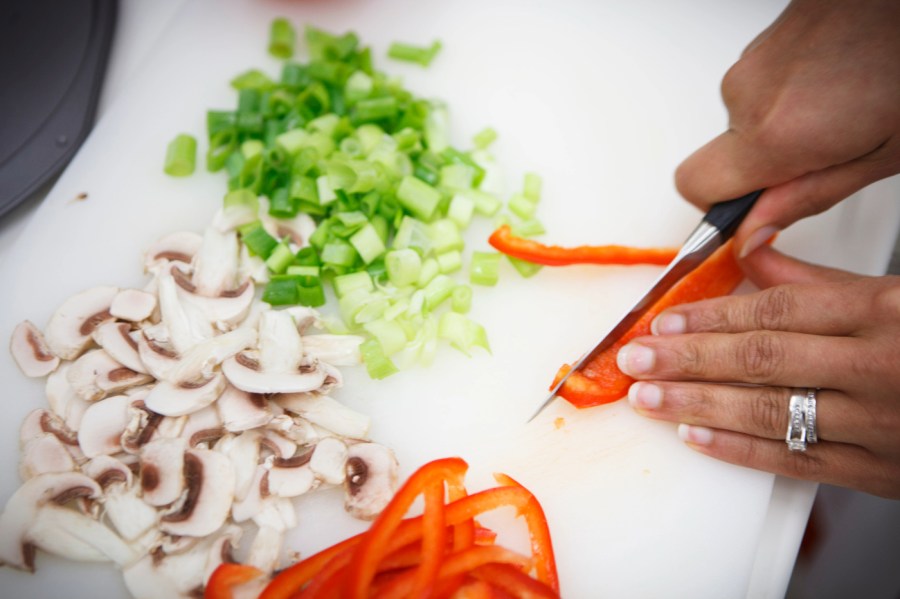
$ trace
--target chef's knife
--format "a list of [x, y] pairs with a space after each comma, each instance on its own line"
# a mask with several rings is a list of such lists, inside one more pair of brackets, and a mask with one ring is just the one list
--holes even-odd
[[676, 283], [693, 270], [731, 237], [763, 191], [758, 190], [738, 198], [716, 204], [711, 208], [685, 242], [676, 256], [648, 291], [624, 316], [601, 341], [582, 357], [552, 389], [548, 397], [528, 421], [533, 420], [554, 398], [560, 389], [572, 373], [579, 371], [595, 357], [614, 343], [627, 331]]

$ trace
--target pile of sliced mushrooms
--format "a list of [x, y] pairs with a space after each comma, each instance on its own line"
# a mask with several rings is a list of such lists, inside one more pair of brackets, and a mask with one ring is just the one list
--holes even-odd
[[[60, 305], [42, 331], [27, 320], [14, 329], [10, 347], [15, 360], [27, 377], [46, 377], [47, 409], [34, 409], [21, 425], [21, 486], [9, 499], [0, 518], [0, 562], [33, 572], [36, 549], [76, 560], [113, 562], [122, 570], [127, 588], [137, 598], [196, 596], [213, 570], [251, 534], [244, 561], [268, 573], [282, 566], [284, 532], [296, 525], [294, 498], [319, 488], [343, 486], [345, 507], [352, 516], [371, 520], [390, 499], [397, 485], [397, 464], [392, 450], [366, 439], [370, 419], [328, 396], [343, 381], [338, 367], [359, 363], [359, 337], [323, 333], [320, 314], [306, 307], [275, 309], [257, 299], [256, 287], [267, 278], [265, 264], [240, 245], [234, 228], [259, 216], [240, 210], [219, 213], [204, 234], [177, 232], [158, 240], [145, 252], [144, 267], [151, 280], [142, 290], [95, 286], [73, 296]], [[285, 222], [269, 219], [263, 204], [260, 217], [273, 236], [290, 238], [298, 249], [315, 228], [306, 214]]]

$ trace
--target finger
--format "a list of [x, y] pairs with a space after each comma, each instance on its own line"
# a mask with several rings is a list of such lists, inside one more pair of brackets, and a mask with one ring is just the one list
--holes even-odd
[[[641, 381], [633, 384], [629, 389], [628, 398], [631, 405], [641, 414], [654, 419], [737, 432], [769, 439], [785, 439], [790, 417], [789, 403], [792, 390], [784, 387], [723, 385], [719, 384], [657, 381]], [[871, 416], [867, 411], [858, 409], [858, 404], [842, 392], [824, 389], [817, 391], [816, 428], [819, 441], [853, 443], [867, 446], [869, 439], [864, 438], [866, 431], [874, 430]]]
[[771, 440], [729, 431], [680, 424], [678, 431], [679, 437], [695, 450], [715, 458], [734, 464], [785, 476], [858, 489], [870, 493], [891, 498], [900, 498], [900, 468], [895, 464], [879, 459], [864, 448], [854, 445], [838, 443], [818, 443], [810, 446], [806, 452], [792, 452], [788, 450], [784, 441]]
[[860, 301], [861, 294], [848, 285], [779, 285], [753, 294], [720, 297], [676, 306], [662, 312], [651, 323], [651, 331], [657, 335], [664, 335], [705, 332], [735, 333], [761, 330], [793, 332], [829, 336], [844, 336], [854, 334], [870, 320], [871, 308], [868, 302]]
[[751, 282], [763, 289], [777, 285], [789, 283], [826, 283], [855, 281], [866, 277], [848, 271], [826, 267], [809, 263], [786, 255], [767, 245], [751, 253], [741, 260], [741, 266]]
[[733, 334], [711, 333], [690, 333], [682, 335], [640, 337], [621, 348], [617, 355], [617, 365], [626, 374], [638, 380], [688, 380], [714, 382], [731, 382], [799, 387], [843, 389], [852, 384], [847, 375], [848, 365], [856, 364], [861, 357], [868, 354], [857, 339], [846, 337], [828, 337], [787, 332], [753, 331]]

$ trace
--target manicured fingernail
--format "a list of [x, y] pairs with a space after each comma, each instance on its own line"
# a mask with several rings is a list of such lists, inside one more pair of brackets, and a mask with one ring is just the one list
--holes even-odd
[[655, 353], [651, 348], [635, 343], [630, 343], [621, 348], [617, 355], [617, 365], [625, 374], [634, 375], [648, 372], [653, 368], [655, 361]]
[[764, 226], [752, 233], [745, 242], [739, 254], [740, 259], [745, 257], [764, 244], [771, 238], [779, 232], [779, 229], [773, 226]]
[[628, 396], [629, 401], [633, 407], [640, 409], [656, 409], [661, 405], [662, 397], [662, 391], [660, 387], [652, 383], [638, 382], [631, 385], [629, 389]]
[[681, 334], [686, 331], [686, 320], [683, 315], [675, 313], [663, 313], [654, 319], [651, 323], [651, 332], [655, 335]]
[[682, 423], [678, 427], [678, 435], [681, 440], [688, 444], [706, 446], [712, 444], [714, 432], [708, 428], [699, 426], [695, 426]]

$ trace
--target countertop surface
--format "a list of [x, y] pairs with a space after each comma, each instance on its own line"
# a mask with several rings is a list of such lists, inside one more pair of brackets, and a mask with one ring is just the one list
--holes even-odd
[[[160, 169], [166, 141], [182, 130], [203, 138], [203, 110], [233, 103], [227, 78], [249, 67], [276, 68], [264, 48], [267, 22], [278, 14], [334, 30], [353, 29], [376, 50], [378, 67], [401, 75], [409, 87], [447, 100], [460, 141], [489, 124], [501, 133], [495, 154], [516, 182], [525, 170], [537, 170], [545, 179], [544, 221], [549, 241], [588, 243], [600, 239], [638, 245], [676, 245], [699, 218], [673, 190], [670, 173], [681, 158], [720, 130], [726, 119], [718, 97], [718, 80], [749, 40], [778, 14], [783, 2], [690, 2], [678, 10], [664, 2], [612, 3], [441, 3], [405, 2], [305, 2], [122, 1], [120, 20], [97, 126], [75, 160], [46, 196], [16, 210], [0, 224], [0, 272], [14, 281], [14, 294], [4, 296], [0, 335], [25, 318], [44, 323], [56, 305], [78, 289], [97, 284], [141, 286], [140, 249], [165, 232], [181, 229], [201, 230], [212, 216], [224, 183], [204, 172], [184, 181], [166, 179]], [[596, 338], [655, 276], [654, 268], [606, 271], [588, 279], [589, 270], [543, 271], [535, 279], [515, 280], [511, 270], [498, 288], [475, 296], [475, 312], [492, 331], [493, 356], [468, 358], [444, 353], [431, 371], [402, 373], [376, 389], [359, 373], [349, 373], [338, 398], [374, 416], [373, 436], [395, 447], [406, 474], [425, 459], [456, 452], [471, 461], [475, 482], [499, 468], [520, 479], [544, 501], [557, 540], [565, 597], [612, 596], [783, 597], [815, 492], [815, 485], [716, 463], [682, 446], [670, 426], [636, 417], [624, 403], [580, 413], [558, 403], [531, 427], [521, 427], [557, 364]], [[875, 185], [835, 209], [792, 228], [779, 239], [779, 248], [802, 257], [871, 274], [885, 272], [899, 222], [897, 179]], [[35, 578], [0, 569], [0, 596], [45, 596], [66, 577], [96, 576], [101, 588], [121, 588], [105, 570], [42, 559]], [[297, 545], [305, 552], [359, 527], [339, 520], [324, 497], [303, 503]], [[437, 36], [445, 43], [443, 53], [427, 71], [382, 59], [387, 43], [396, 38], [424, 44]], [[0, 452], [14, 455], [16, 421], [41, 402], [38, 385], [25, 385], [7, 358], [0, 375], [29, 397], [10, 411]], [[48, 239], [71, 249], [71, 260], [34, 250]], [[14, 467], [0, 475], [0, 500], [5, 501], [17, 481]], [[34, 281], [33, 273], [53, 267], [54, 259], [74, 266], [57, 271], [51, 282]], [[92, 241], [99, 228], [127, 221], [141, 224], [111, 233], [102, 242]], [[321, 508], [330, 528], [303, 519], [303, 509]], [[422, 390], [447, 385], [428, 394], [433, 406], [421, 412]], [[584, 575], [596, 561], [603, 580], [589, 581]], [[127, 130], [136, 117], [153, 113], [152, 122]], [[74, 205], [70, 199], [85, 190], [91, 201]], [[438, 427], [416, 427], [425, 418], [442, 420]], [[534, 320], [528, 334], [520, 333], [520, 322]], [[590, 310], [577, 294], [593, 294]], [[127, 131], [129, 153], [118, 153]], [[559, 431], [551, 423], [559, 416], [567, 423]], [[471, 372], [471, 380], [457, 381], [462, 371]], [[521, 355], [529, 343], [540, 350]]]

